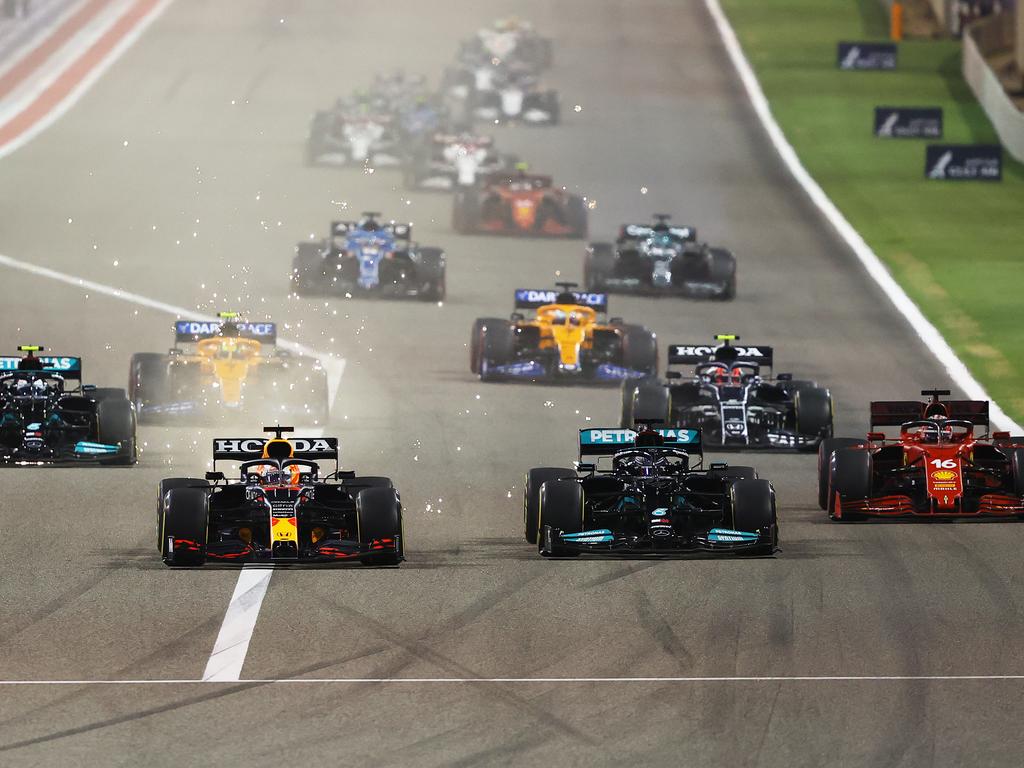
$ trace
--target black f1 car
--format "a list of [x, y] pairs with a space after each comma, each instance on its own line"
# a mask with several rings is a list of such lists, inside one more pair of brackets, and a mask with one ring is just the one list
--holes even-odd
[[758, 479], [753, 468], [713, 463], [704, 470], [699, 430], [654, 429], [648, 421], [636, 432], [629, 429], [583, 429], [579, 437], [579, 461], [574, 469], [544, 467], [529, 470], [524, 495], [525, 538], [545, 556], [574, 556], [582, 553], [669, 554], [695, 551], [771, 555], [778, 547], [778, 527], [773, 486], [766, 480]]
[[413, 242], [411, 225], [379, 221], [379, 213], [368, 212], [357, 222], [336, 221], [332, 223], [330, 237], [317, 243], [299, 243], [293, 261], [291, 280], [294, 291], [301, 296], [334, 295], [416, 298], [426, 301], [444, 300], [446, 288], [446, 258], [442, 249], [422, 246]]
[[[515, 311], [510, 319], [480, 318], [475, 321], [470, 340], [470, 368], [484, 380], [517, 379], [571, 383], [599, 383], [635, 379], [653, 375], [657, 373], [657, 344], [655, 334], [642, 326], [625, 324], [620, 317], [602, 321], [598, 317], [607, 313], [607, 294], [574, 292], [575, 283], [558, 283], [558, 290], [518, 289], [515, 293]], [[530, 319], [518, 310], [535, 309], [536, 315]]]
[[133, 465], [137, 460], [136, 419], [134, 410], [123, 389], [103, 388], [82, 384], [81, 358], [64, 356], [34, 356], [44, 347], [27, 345], [17, 347], [26, 357], [0, 357], [0, 464], [32, 465], [97, 463], [107, 465]]
[[615, 243], [591, 243], [584, 256], [585, 284], [588, 290], [597, 290], [679, 295], [688, 297], [727, 300], [734, 298], [736, 289], [736, 259], [730, 251], [698, 242], [696, 228], [670, 226], [668, 214], [656, 214], [652, 225], [630, 224], [623, 226]]
[[833, 406], [830, 392], [813, 381], [792, 379], [792, 374], [781, 373], [772, 378], [763, 371], [773, 366], [773, 349], [765, 346], [733, 346], [738, 335], [716, 335], [719, 346], [693, 345], [674, 345], [669, 348], [668, 364], [696, 364], [693, 374], [686, 378], [681, 371], [667, 371], [665, 382], [652, 379], [623, 383], [621, 424], [628, 426], [638, 419], [659, 418], [672, 426], [702, 429], [706, 444], [719, 448], [756, 449], [791, 449], [814, 450], [822, 439], [831, 437], [833, 426]]
[[[338, 470], [338, 438], [320, 437], [302, 438], [282, 437], [293, 429], [279, 426], [263, 429], [274, 437], [214, 439], [214, 468], [204, 479], [180, 477], [160, 481], [158, 511], [158, 550], [168, 566], [198, 566], [209, 560], [224, 562], [309, 562], [360, 561], [367, 564], [396, 565], [404, 559], [401, 498], [388, 477], [356, 476], [355, 472]], [[216, 468], [218, 461], [239, 462], [239, 474], [230, 480]], [[334, 471], [321, 475], [320, 460], [334, 461]]]
[[175, 323], [174, 347], [166, 353], [135, 353], [130, 362], [129, 394], [141, 422], [146, 423], [208, 420], [212, 417], [251, 414], [257, 410], [317, 424], [325, 423], [329, 415], [327, 375], [316, 358], [292, 354], [277, 347], [277, 330], [275, 322], [240, 322], [234, 312], [220, 312], [220, 321], [180, 320]]

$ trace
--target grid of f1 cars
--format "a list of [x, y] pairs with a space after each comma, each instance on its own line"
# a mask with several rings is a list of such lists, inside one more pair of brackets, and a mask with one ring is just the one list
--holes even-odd
[[[529, 468], [523, 491], [523, 536], [544, 557], [573, 557], [585, 553], [665, 556], [692, 553], [773, 556], [780, 544], [774, 487], [752, 467], [705, 460], [704, 450], [817, 452], [818, 503], [832, 520], [846, 522], [878, 516], [1024, 518], [1024, 438], [990, 430], [988, 402], [949, 399], [949, 390], [923, 390], [920, 399], [872, 402], [869, 430], [863, 438], [834, 436], [832, 393], [817, 381], [775, 371], [775, 350], [768, 339], [749, 340], [731, 332], [667, 346], [667, 368], [660, 378], [656, 332], [610, 314], [610, 293], [727, 301], [737, 296], [736, 258], [727, 248], [700, 241], [695, 227], [658, 212], [648, 221], [622, 224], [614, 241], [590, 243], [583, 252], [582, 281], [527, 288], [510, 286], [514, 311], [507, 317], [477, 318], [469, 334], [470, 372], [484, 382], [618, 386], [622, 405], [617, 423], [578, 430], [578, 458], [570, 466]], [[82, 384], [83, 360], [23, 344], [18, 356], [0, 357], [0, 463], [11, 465], [133, 465], [138, 457], [136, 424], [250, 425], [272, 420], [259, 436], [215, 438], [212, 469], [203, 476], [165, 478], [158, 492], [157, 549], [168, 566], [198, 566], [208, 562], [356, 562], [394, 566], [406, 558], [401, 497], [390, 478], [341, 470], [338, 438], [294, 435], [288, 421], [322, 427], [330, 422], [328, 386], [321, 360], [281, 350], [274, 321], [223, 311], [216, 318], [178, 319], [169, 351], [133, 354], [126, 390]], [[477, 122], [556, 127], [561, 118], [558, 94], [540, 82], [554, 55], [550, 41], [523, 22], [501, 20], [464, 42], [435, 92], [423, 77], [388, 74], [313, 116], [305, 148], [308, 164], [395, 168], [408, 191], [452, 193], [452, 227], [457, 233], [586, 238], [589, 230], [587, 201], [525, 165], [474, 129]], [[438, 303], [446, 298], [446, 253], [414, 241], [410, 224], [368, 211], [356, 220], [332, 221], [326, 238], [296, 245], [289, 286], [297, 298], [409, 298]]]

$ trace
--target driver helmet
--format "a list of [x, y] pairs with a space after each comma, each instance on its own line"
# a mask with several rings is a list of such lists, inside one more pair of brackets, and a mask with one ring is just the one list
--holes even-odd
[[936, 424], [936, 429], [922, 429], [920, 432], [921, 438], [921, 442], [928, 443], [933, 443], [952, 440], [953, 432], [952, 427], [945, 424], [947, 418], [945, 415], [935, 414], [927, 419]]
[[240, 335], [240, 331], [236, 323], [232, 322], [226, 322], [222, 324], [220, 331], [220, 336], [227, 338], [238, 338]]
[[582, 319], [578, 313], [574, 312], [570, 312], [568, 316], [568, 324], [572, 326], [578, 326], [582, 323]]
[[42, 360], [34, 356], [33, 352], [29, 351], [26, 357], [22, 358], [18, 363], [17, 369], [25, 371], [40, 371], [44, 370], [44, 366]]
[[653, 429], [649, 428], [645, 428], [637, 433], [635, 444], [636, 447], [660, 447], [665, 445], [664, 437], [660, 433]]

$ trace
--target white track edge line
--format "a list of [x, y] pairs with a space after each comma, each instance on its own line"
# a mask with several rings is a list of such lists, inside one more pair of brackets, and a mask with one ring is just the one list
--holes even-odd
[[734, 683], [905, 682], [973, 682], [1024, 681], [1024, 674], [972, 675], [843, 675], [743, 676], [619, 677], [488, 677], [356, 678], [291, 678], [183, 679], [65, 680], [0, 680], [0, 686], [98, 686], [193, 685], [226, 684], [241, 685], [299, 685], [318, 684], [325, 685], [386, 684], [514, 684], [603, 683]]
[[839, 210], [803, 165], [772, 114], [769, 102], [738, 40], [736, 34], [718, 0], [704, 0], [707, 9], [715, 23], [723, 43], [757, 115], [773, 146], [794, 178], [821, 213], [853, 251], [869, 275], [878, 285], [924, 344], [945, 369], [952, 379], [971, 399], [990, 400], [991, 421], [998, 428], [1019, 433], [1024, 431], [1024, 427], [1012, 420], [989, 395], [934, 325], [928, 320], [891, 274], [877, 255]]

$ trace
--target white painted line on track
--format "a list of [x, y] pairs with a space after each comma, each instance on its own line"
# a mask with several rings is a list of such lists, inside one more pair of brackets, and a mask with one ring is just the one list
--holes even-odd
[[238, 681], [263, 600], [268, 589], [273, 570], [269, 567], [245, 566], [241, 571], [213, 649], [202, 677], [203, 681], [213, 682]]
[[853, 675], [817, 676], [813, 675], [779, 676], [598, 677], [501, 677], [373, 678], [238, 678], [122, 680], [0, 680], [0, 686], [154, 686], [229, 683], [236, 685], [287, 685], [424, 684], [516, 684], [651, 683], [805, 683], [854, 682], [882, 683], [893, 682], [979, 682], [1024, 681], [1024, 674], [1004, 674], [980, 675]]
[[972, 399], [990, 400], [991, 421], [999, 429], [1022, 433], [1024, 428], [1012, 420], [988, 394], [982, 385], [970, 372], [938, 330], [924, 315], [893, 277], [880, 259], [808, 172], [772, 114], [769, 102], [739, 41], [718, 0], [704, 0], [725, 47], [761, 123], [775, 149], [792, 175], [821, 213], [853, 251], [869, 275], [879, 286], [924, 344], [938, 360], [956, 384]]

